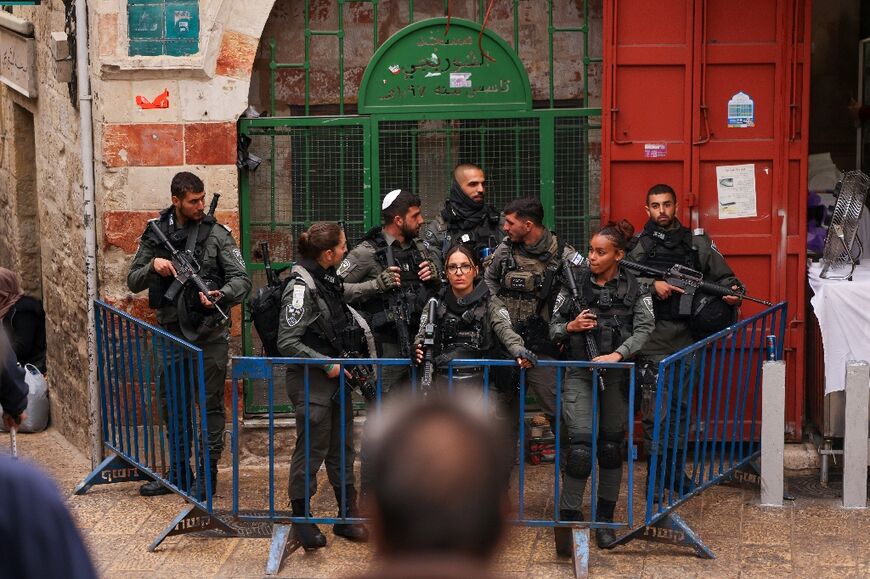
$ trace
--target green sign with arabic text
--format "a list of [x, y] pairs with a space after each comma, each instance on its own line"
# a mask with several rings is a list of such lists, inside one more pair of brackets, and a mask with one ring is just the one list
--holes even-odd
[[448, 28], [447, 18], [435, 18], [414, 23], [396, 33], [378, 49], [366, 69], [359, 92], [358, 111], [363, 114], [411, 112], [415, 110], [438, 111], [494, 110], [503, 111], [528, 111], [532, 109], [531, 91], [527, 73], [513, 49], [496, 34], [471, 21], [452, 18]]

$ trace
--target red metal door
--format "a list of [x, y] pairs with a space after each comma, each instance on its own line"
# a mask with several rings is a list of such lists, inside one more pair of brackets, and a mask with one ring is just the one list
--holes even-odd
[[[605, 91], [604, 146], [602, 212], [607, 218], [628, 217], [638, 228], [646, 218], [641, 208], [646, 190], [657, 182], [669, 183], [678, 193], [679, 217], [684, 224], [702, 228], [712, 237], [748, 290], [757, 297], [789, 301], [790, 326], [786, 346], [788, 371], [787, 432], [792, 438], [800, 438], [804, 406], [803, 382], [805, 254], [805, 210], [807, 141], [804, 132], [808, 116], [809, 0], [673, 0], [652, 3], [641, 0], [611, 0], [605, 4]], [[748, 216], [730, 219], [721, 198], [717, 167], [747, 165], [755, 180], [755, 205], [745, 204]], [[744, 316], [758, 312], [760, 306], [745, 304]]]

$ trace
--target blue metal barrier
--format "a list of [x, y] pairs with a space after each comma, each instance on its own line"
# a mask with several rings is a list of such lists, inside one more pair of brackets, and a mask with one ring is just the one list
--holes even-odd
[[655, 451], [650, 458], [646, 489], [645, 525], [618, 539], [616, 544], [622, 544], [637, 538], [692, 547], [699, 556], [712, 558], [713, 554], [673, 510], [680, 505], [714, 485], [739, 479], [754, 482], [759, 480], [755, 462], [760, 455], [760, 397], [762, 370], [766, 349], [772, 344], [776, 360], [782, 356], [787, 310], [787, 304], [782, 302], [683, 349], [662, 360], [658, 365], [652, 434], [646, 444]]
[[[289, 523], [341, 524], [366, 522], [362, 518], [348, 516], [346, 491], [347, 483], [346, 431], [348, 404], [339, 404], [340, 448], [341, 497], [338, 516], [316, 516], [310, 511], [311, 401], [311, 381], [309, 371], [320, 371], [327, 363], [340, 365], [339, 392], [345, 392], [347, 385], [344, 372], [346, 366], [373, 365], [377, 368], [376, 396], [369, 404], [369, 411], [377, 413], [383, 399], [382, 370], [384, 366], [410, 366], [410, 384], [408, 388], [412, 396], [421, 392], [414, 366], [406, 359], [328, 359], [235, 357], [232, 364], [233, 420], [232, 432], [233, 482], [232, 512], [240, 521], [273, 522], [273, 540], [266, 573], [275, 573], [288, 553], [300, 546], [298, 542], [291, 542]], [[592, 364], [580, 361], [541, 361], [538, 366], [556, 368], [556, 415], [552, 426], [555, 455], [553, 465], [526, 466], [525, 418], [526, 371], [519, 368], [518, 393], [520, 405], [518, 430], [520, 444], [516, 491], [517, 516], [512, 522], [519, 525], [556, 527], [623, 528], [633, 526], [634, 438], [633, 421], [628, 420], [628, 438], [627, 483], [622, 494], [627, 502], [626, 522], [606, 522], [597, 520], [595, 497], [597, 493], [597, 476], [591, 476], [591, 489], [586, 498], [591, 504], [591, 519], [587, 521], [563, 521], [559, 519], [563, 417], [562, 412], [562, 387], [567, 369], [582, 368], [591, 369], [595, 385], [600, 370], [611, 369], [629, 370], [628, 416], [634, 415], [635, 364], [629, 363]], [[276, 373], [285, 366], [298, 366], [302, 368], [302, 391], [304, 424], [296, 423], [297, 432], [304, 433], [305, 469], [305, 516], [296, 516], [285, 508], [276, 508], [276, 503], [289, 504], [286, 486], [276, 491], [276, 480], [279, 470], [283, 474], [286, 468], [276, 466], [276, 419], [274, 409]], [[266, 493], [242, 492], [239, 468], [239, 382], [245, 380], [265, 380], [268, 405], [268, 483]], [[526, 497], [526, 479], [530, 471], [537, 477], [552, 477], [554, 506], [550, 515], [538, 516], [528, 514]], [[494, 391], [490, 384], [491, 368], [501, 366], [517, 366], [513, 360], [474, 360], [453, 360], [447, 369], [448, 392], [453, 392], [456, 372], [463, 367], [477, 367], [483, 370], [482, 402], [490, 406]], [[593, 473], [597, 473], [598, 412], [593, 412], [592, 437]], [[592, 388], [593, 408], [599, 408], [600, 396], [597, 388]], [[536, 507], [545, 512], [546, 499]]]
[[149, 548], [153, 551], [167, 536], [210, 529], [230, 530], [212, 515], [210, 456], [207, 439], [203, 353], [201, 349], [159, 328], [142, 321], [101, 301], [95, 301], [96, 348], [103, 443], [111, 454], [75, 488], [75, 494], [83, 494], [95, 485], [134, 481], [157, 481], [190, 503]]

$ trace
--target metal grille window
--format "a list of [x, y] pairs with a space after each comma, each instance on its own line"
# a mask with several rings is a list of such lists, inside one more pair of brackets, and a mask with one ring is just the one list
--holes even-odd
[[539, 137], [538, 118], [508, 118], [499, 119], [392, 121], [383, 121], [378, 124], [380, 189], [386, 191], [398, 188], [408, 188], [419, 195], [423, 201], [422, 212], [427, 219], [432, 219], [441, 209], [450, 191], [453, 167], [460, 163], [474, 163], [486, 169], [487, 201], [500, 209], [507, 201], [520, 196], [536, 196], [540, 195]]

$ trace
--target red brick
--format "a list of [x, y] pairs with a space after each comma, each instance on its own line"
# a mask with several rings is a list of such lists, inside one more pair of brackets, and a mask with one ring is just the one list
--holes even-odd
[[259, 40], [238, 32], [230, 31], [224, 31], [221, 46], [216, 65], [216, 74], [241, 79], [250, 79], [253, 63], [258, 48]]
[[148, 220], [158, 216], [158, 211], [106, 211], [103, 215], [103, 232], [106, 247], [114, 246], [129, 254], [135, 253], [138, 247], [140, 237], [144, 231]]
[[[156, 311], [149, 307], [147, 295], [143, 293], [144, 294], [131, 297], [119, 298], [104, 298], [105, 302], [114, 307], [128, 313], [135, 318], [142, 320], [153, 325], [157, 325]], [[231, 311], [231, 316], [232, 326], [230, 330], [230, 335], [236, 337], [240, 336], [242, 327], [241, 318], [241, 306], [234, 306]]]
[[103, 301], [116, 308], [126, 312], [136, 318], [156, 326], [157, 322], [155, 310], [149, 308], [147, 295], [143, 294], [132, 297], [118, 298], [105, 297]]
[[[131, 255], [135, 253], [138, 248], [139, 240], [147, 225], [147, 221], [157, 216], [159, 211], [106, 211], [103, 215], [103, 227], [104, 241], [106, 247], [114, 246]], [[235, 211], [217, 211], [216, 216], [219, 222], [229, 227], [237, 244], [240, 242], [239, 231], [239, 213]]]
[[196, 123], [184, 125], [185, 160], [187, 165], [221, 165], [234, 164], [236, 160], [236, 123]]
[[105, 126], [103, 137], [103, 162], [108, 167], [135, 166], [171, 166], [183, 164], [183, 126], [176, 124], [110, 124]]

